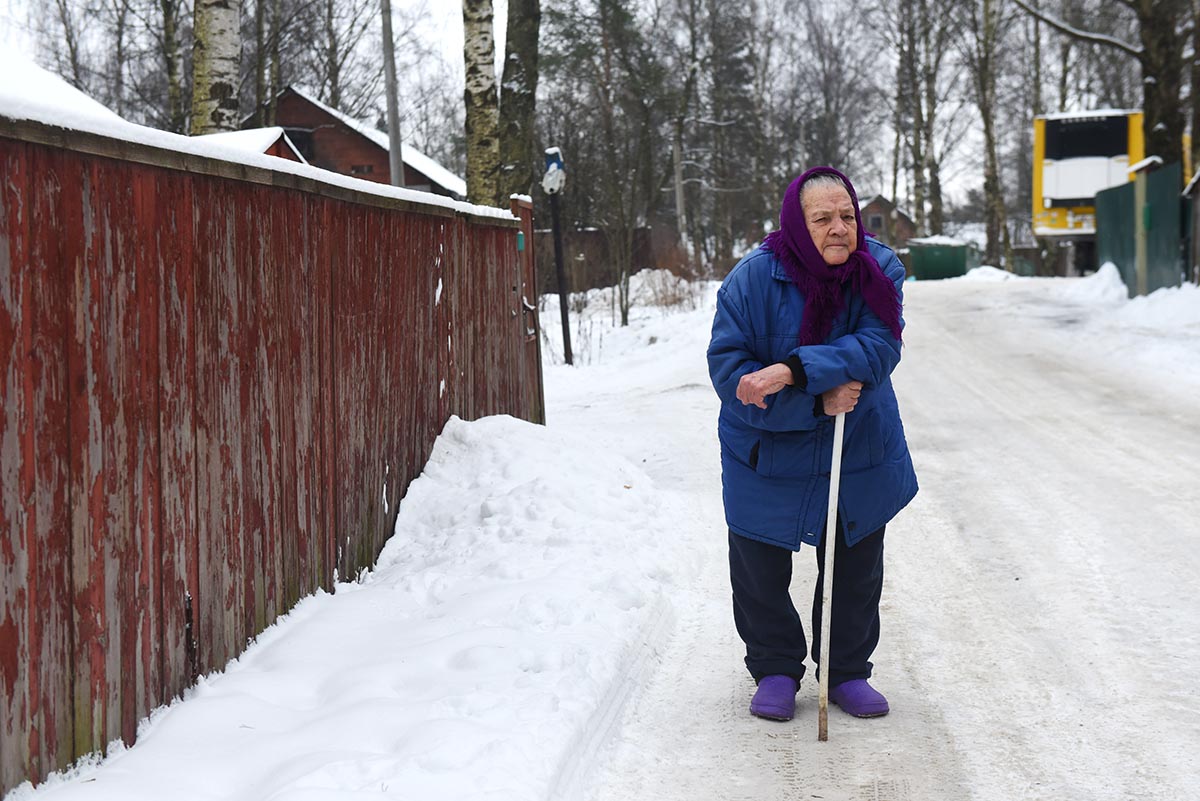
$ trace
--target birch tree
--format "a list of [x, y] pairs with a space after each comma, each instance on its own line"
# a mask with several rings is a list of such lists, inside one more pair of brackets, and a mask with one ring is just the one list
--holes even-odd
[[191, 135], [237, 130], [239, 121], [238, 93], [240, 57], [240, 0], [196, 0], [194, 16], [193, 47], [193, 81]]
[[469, 202], [500, 207], [500, 175], [499, 112], [494, 62], [495, 58], [493, 23], [493, 8], [491, 0], [463, 0], [465, 85], [464, 99], [467, 154], [466, 182]]
[[686, 122], [696, 93], [700, 66], [700, 0], [678, 0], [675, 11], [675, 28], [683, 32], [674, 43], [675, 75], [682, 78], [682, 84], [675, 93], [671, 126], [672, 177], [677, 236], [687, 246], [689, 266], [695, 269], [695, 255], [698, 251], [695, 242], [696, 230], [688, 211], [688, 204], [684, 180], [684, 135]]

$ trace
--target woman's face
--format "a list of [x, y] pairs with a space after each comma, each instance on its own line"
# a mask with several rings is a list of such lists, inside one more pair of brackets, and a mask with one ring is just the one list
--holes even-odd
[[829, 266], [837, 266], [845, 263], [857, 246], [857, 230], [855, 210], [849, 194], [844, 187], [824, 184], [805, 188], [802, 200], [804, 214], [809, 233], [815, 246]]

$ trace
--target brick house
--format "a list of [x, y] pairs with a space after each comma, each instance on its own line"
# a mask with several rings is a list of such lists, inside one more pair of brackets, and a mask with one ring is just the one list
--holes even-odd
[[908, 240], [917, 234], [915, 225], [909, 216], [883, 196], [878, 194], [864, 201], [860, 199], [860, 212], [863, 224], [867, 230], [873, 234], [881, 241], [898, 251], [906, 247]]
[[[390, 182], [389, 151], [388, 135], [368, 124], [337, 111], [293, 87], [287, 87], [277, 98], [276, 123], [285, 130], [290, 140], [308, 163], [338, 173], [385, 184]], [[463, 200], [467, 194], [465, 181], [432, 159], [407, 145], [402, 148], [405, 187]]]

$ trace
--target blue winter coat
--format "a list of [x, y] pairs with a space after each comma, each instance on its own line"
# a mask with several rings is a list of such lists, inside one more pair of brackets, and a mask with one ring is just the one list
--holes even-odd
[[[918, 487], [890, 377], [901, 357], [901, 345], [860, 296], [848, 293], [847, 303], [824, 344], [800, 347], [797, 343], [805, 301], [774, 254], [761, 247], [735, 265], [719, 290], [708, 359], [710, 378], [721, 400], [718, 431], [720, 441], [724, 503], [728, 528], [742, 536], [799, 551], [801, 542], [816, 545], [822, 539], [828, 503], [834, 418], [816, 411], [817, 396], [853, 379], [865, 384], [856, 408], [846, 416], [838, 509], [846, 539], [851, 545], [885, 525], [915, 496]], [[741, 376], [798, 355], [808, 379], [805, 390], [790, 386], [766, 398], [767, 409], [742, 404], [735, 396]], [[868, 238], [868, 249], [901, 293], [905, 270], [891, 248]]]

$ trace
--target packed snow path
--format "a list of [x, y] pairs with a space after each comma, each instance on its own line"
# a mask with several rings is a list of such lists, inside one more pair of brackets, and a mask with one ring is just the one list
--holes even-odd
[[[677, 628], [658, 648], [654, 669], [628, 703], [621, 723], [605, 732], [595, 783], [584, 793], [568, 787], [562, 798], [585, 797], [592, 801], [724, 799], [1027, 800], [1187, 799], [1200, 787], [1200, 706], [1196, 689], [1200, 514], [1200, 409], [1193, 374], [1186, 385], [1152, 366], [1139, 372], [1077, 350], [1089, 304], [1073, 305], [1052, 282], [959, 282], [908, 285], [906, 350], [895, 380], [923, 491], [889, 529], [882, 643], [876, 655], [876, 684], [889, 696], [894, 712], [884, 719], [859, 721], [831, 708], [829, 743], [818, 743], [815, 672], [802, 685], [797, 718], [787, 725], [754, 719], [745, 711], [754, 686], [740, 665], [741, 644], [732, 628], [715, 455], [715, 400], [700, 376], [676, 386], [629, 388], [623, 404], [559, 395], [555, 418], [617, 438], [624, 416], [646, 418], [622, 449], [643, 455], [656, 483], [682, 482], [699, 503], [695, 519], [646, 536], [685, 539], [704, 559], [694, 593], [676, 599]], [[816, 570], [811, 548], [798, 554], [794, 595], [804, 620]], [[664, 372], [685, 354], [664, 354]]]
[[[583, 314], [571, 310], [578, 367], [556, 364], [557, 328], [546, 342], [547, 427], [502, 417], [448, 422], [423, 473], [402, 500], [396, 528], [375, 569], [306, 599], [234, 661], [143, 723], [137, 745], [10, 794], [6, 801], [737, 801], [889, 801], [1192, 801], [1200, 784], [1200, 704], [1193, 679], [1198, 658], [1200, 499], [1200, 290], [1193, 286], [1129, 302], [1111, 269], [1084, 280], [1010, 280], [987, 267], [962, 280], [907, 285], [906, 350], [895, 379], [923, 491], [889, 528], [882, 641], [876, 657], [876, 682], [893, 704], [889, 717], [861, 722], [831, 708], [829, 743], [816, 741], [816, 684], [806, 678], [795, 722], [758, 721], [746, 712], [752, 688], [732, 624], [715, 429], [717, 405], [704, 365], [714, 287], [698, 290], [689, 310], [662, 310], [646, 302], [682, 294], [661, 275], [636, 276], [632, 325], [615, 328], [609, 297], [595, 293]], [[813, 551], [798, 555], [794, 593], [802, 610], [812, 595]], [[550, 304], [542, 318], [557, 327], [559, 310]]]

